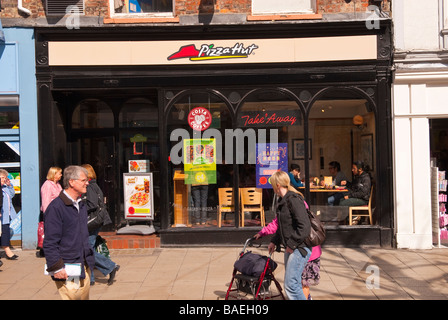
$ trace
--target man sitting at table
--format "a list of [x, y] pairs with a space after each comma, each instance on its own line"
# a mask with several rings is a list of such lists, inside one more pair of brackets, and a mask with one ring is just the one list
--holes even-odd
[[[341, 186], [341, 182], [343, 181], [347, 181], [347, 179], [345, 175], [341, 170], [340, 163], [336, 161], [331, 161], [329, 164], [329, 171], [333, 179], [332, 183], [332, 187]], [[328, 197], [328, 204], [331, 206], [335, 205], [339, 205], [339, 201], [343, 198], [343, 194], [341, 193], [336, 193]]]
[[304, 186], [300, 179], [300, 166], [296, 164], [291, 164], [291, 169], [289, 173], [288, 174], [290, 179], [290, 183], [293, 187], [297, 188], [302, 187]]
[[[346, 181], [342, 181], [340, 185], [347, 185], [348, 192], [344, 194], [344, 199], [341, 200], [339, 204], [341, 206], [363, 206], [368, 204], [370, 196], [371, 188], [371, 178], [367, 168], [362, 161], [358, 161], [352, 164], [352, 171], [354, 175], [354, 179], [351, 183]], [[358, 222], [360, 217], [357, 217], [355, 225]]]

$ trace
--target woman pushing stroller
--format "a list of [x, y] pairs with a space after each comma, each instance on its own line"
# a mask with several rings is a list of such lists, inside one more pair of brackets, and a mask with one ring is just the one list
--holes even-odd
[[256, 239], [266, 235], [275, 233], [268, 247], [270, 254], [281, 244], [285, 247], [285, 276], [284, 285], [286, 294], [290, 300], [303, 300], [310, 299], [309, 289], [309, 285], [316, 285], [319, 281], [319, 274], [321, 247], [319, 246], [311, 248], [307, 247], [304, 241], [309, 235], [311, 226], [306, 209], [307, 205], [297, 190], [290, 185], [290, 180], [288, 174], [282, 171], [277, 171], [271, 177], [271, 182], [274, 192], [280, 197], [276, 209], [276, 218], [267, 226], [254, 236]]

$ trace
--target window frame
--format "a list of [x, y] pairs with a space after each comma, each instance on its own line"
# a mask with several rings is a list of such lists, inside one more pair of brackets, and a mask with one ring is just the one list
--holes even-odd
[[157, 12], [135, 13], [115, 13], [114, 4], [114, 0], [109, 0], [109, 14], [110, 18], [115, 19], [132, 19], [153, 18], [171, 18], [175, 17], [174, 13], [175, 5], [174, 0], [170, 0], [172, 1], [172, 11], [170, 12]]
[[[255, 5], [257, 3], [267, 2], [267, 0], [252, 0], [252, 6], [251, 4], [252, 12], [251, 12], [252, 16], [275, 15], [312, 15], [316, 14], [317, 10], [317, 0], [309, 0], [311, 9], [310, 10], [306, 9], [286, 8], [282, 9], [282, 11], [278, 11], [279, 7], [279, 2], [272, 2], [272, 10], [264, 10], [254, 11], [254, 8], [258, 8], [259, 4]], [[291, 5], [298, 1], [290, 1]]]

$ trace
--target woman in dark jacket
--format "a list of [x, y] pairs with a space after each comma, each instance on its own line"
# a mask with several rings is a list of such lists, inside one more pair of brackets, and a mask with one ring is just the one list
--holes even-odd
[[[102, 225], [107, 225], [112, 223], [103, 200], [103, 193], [102, 191], [96, 182], [96, 174], [93, 168], [90, 164], [83, 164], [82, 167], [86, 169], [88, 173], [89, 183], [85, 197], [88, 212], [98, 210], [103, 210], [102, 218], [103, 217]], [[95, 249], [95, 245], [98, 234], [100, 231], [101, 227], [93, 229], [89, 228], [89, 243], [94, 251], [95, 259], [95, 267], [105, 276], [109, 274], [108, 285], [114, 284], [113, 283], [116, 273], [119, 269], [121, 267], [110, 259], [99, 253]], [[92, 286], [95, 282], [93, 271], [90, 280]]]
[[303, 199], [295, 189], [290, 184], [290, 180], [288, 174], [282, 171], [277, 171], [272, 175], [270, 179], [274, 192], [280, 197], [276, 211], [278, 222], [278, 228], [268, 247], [270, 254], [280, 245], [284, 245], [285, 249], [284, 262], [285, 260], [285, 276], [284, 285], [286, 294], [290, 300], [307, 300], [303, 293], [301, 277], [304, 268], [311, 254], [311, 249], [306, 246], [304, 242], [306, 238], [310, 235], [311, 226]]

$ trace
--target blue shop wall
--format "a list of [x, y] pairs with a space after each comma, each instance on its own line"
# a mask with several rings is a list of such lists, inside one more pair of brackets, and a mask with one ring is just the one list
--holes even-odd
[[34, 29], [24, 28], [3, 28], [6, 43], [0, 43], [0, 95], [19, 95], [19, 117], [20, 129], [0, 129], [0, 141], [15, 141], [20, 143], [20, 168], [21, 190], [21, 229], [15, 229], [12, 240], [22, 240], [22, 249], [35, 249], [37, 244], [37, 228], [40, 204], [39, 167], [38, 159], [39, 154], [37, 102], [35, 67], [35, 48]]

